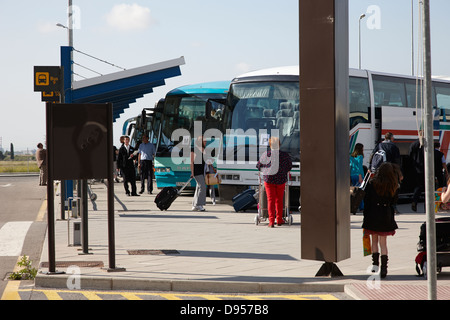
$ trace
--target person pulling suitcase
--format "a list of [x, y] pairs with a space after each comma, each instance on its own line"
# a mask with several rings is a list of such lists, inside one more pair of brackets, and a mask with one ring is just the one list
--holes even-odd
[[205, 208], [203, 207], [206, 203], [207, 186], [205, 180], [205, 169], [204, 150], [206, 146], [206, 140], [204, 140], [203, 136], [199, 136], [195, 141], [193, 147], [191, 151], [191, 159], [190, 163], [191, 171], [191, 178], [194, 178], [196, 182], [196, 187], [194, 196], [192, 204], [192, 211], [205, 211]]

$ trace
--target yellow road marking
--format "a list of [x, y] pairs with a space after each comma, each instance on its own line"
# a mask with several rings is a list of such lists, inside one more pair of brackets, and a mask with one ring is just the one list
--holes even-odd
[[44, 221], [45, 214], [47, 213], [47, 200], [44, 200], [38, 213], [38, 215], [36, 219], [36, 221], [40, 222]]
[[157, 295], [162, 297], [168, 300], [183, 300], [177, 296], [178, 295], [172, 294], [157, 294]]
[[20, 281], [8, 281], [8, 283], [5, 288], [5, 289], [1, 298], [1, 300], [21, 300], [19, 293]]
[[128, 300], [142, 300], [142, 298], [138, 297], [136, 294], [132, 293], [128, 293], [122, 292], [121, 295]]
[[[1, 300], [21, 300], [19, 293], [20, 281], [13, 280], [9, 280], [2, 295]], [[40, 222], [45, 220], [44, 219], [45, 215], [47, 211], [47, 200], [44, 200], [41, 206], [37, 216], [36, 221]], [[23, 258], [19, 256], [17, 262], [14, 267], [13, 272], [17, 272], [21, 270], [21, 268], [17, 263]]]
[[218, 295], [196, 295], [196, 297], [202, 298], [208, 300], [223, 300], [219, 298]]
[[262, 300], [262, 298], [258, 296], [255, 296], [248, 295], [244, 296], [235, 296], [236, 298], [248, 300]]
[[331, 294], [284, 294], [272, 295], [268, 294], [264, 295], [251, 294], [245, 295], [221, 294], [197, 294], [177, 292], [178, 293], [166, 293], [144, 292], [129, 292], [107, 291], [89, 291], [67, 290], [62, 290], [56, 289], [52, 290], [34, 289], [19, 289], [19, 284], [9, 289], [9, 293], [16, 293], [16, 300], [20, 300], [19, 292], [40, 292], [45, 294], [49, 300], [62, 300], [60, 293], [80, 293], [90, 300], [103, 300], [99, 295], [120, 295], [129, 300], [143, 300], [138, 296], [147, 296], [160, 297], [169, 300], [183, 300], [183, 297], [200, 298], [210, 300], [222, 300], [225, 298], [237, 299], [256, 300], [282, 299], [293, 300], [309, 300], [313, 299], [328, 300], [340, 300]]
[[40, 292], [43, 292], [49, 301], [50, 300], [63, 300], [57, 291], [49, 290], [43, 290]]
[[89, 292], [85, 291], [81, 293], [89, 300], [102, 300], [96, 293], [92, 292]]
[[292, 295], [268, 295], [260, 296], [258, 297], [267, 299], [276, 298], [280, 298], [292, 300], [311, 300], [311, 298], [313, 298], [323, 300], [338, 300], [336, 297], [330, 294], [323, 294], [317, 295], [319, 294], [301, 295], [294, 295], [290, 294]]

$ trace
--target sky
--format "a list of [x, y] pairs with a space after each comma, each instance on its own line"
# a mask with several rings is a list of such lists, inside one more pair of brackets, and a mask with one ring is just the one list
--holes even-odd
[[[124, 121], [139, 114], [143, 108], [151, 107], [169, 91], [179, 86], [204, 82], [230, 80], [245, 72], [278, 66], [299, 65], [299, 39], [298, 0], [229, 0], [225, 1], [197, 0], [73, 0], [74, 12], [74, 48], [85, 53], [123, 68], [129, 69], [173, 59], [184, 56], [186, 64], [181, 66], [181, 76], [167, 79], [165, 86], [157, 87], [154, 91], [130, 106], [114, 124], [114, 143], [118, 145]], [[0, 64], [1, 68], [0, 85], [0, 147], [8, 151], [12, 142], [16, 151], [35, 149], [38, 142], [45, 142], [45, 104], [41, 102], [40, 93], [33, 92], [33, 66], [56, 66], [60, 64], [60, 47], [68, 44], [67, 30], [56, 26], [57, 22], [67, 26], [67, 11], [68, 1], [61, 0], [21, 1], [2, 1], [0, 5]], [[419, 21], [418, 0], [349, 0], [349, 63], [351, 68], [358, 68], [359, 45], [358, 28], [360, 14], [366, 13], [366, 17], [361, 20], [361, 57], [363, 69], [409, 75], [420, 72], [419, 39]], [[450, 0], [431, 0], [432, 64], [433, 76], [450, 76], [449, 50], [447, 15], [450, 10]], [[74, 66], [74, 81], [122, 70], [76, 52], [73, 60], [84, 67]], [[412, 21], [414, 21], [414, 31], [412, 37]], [[412, 53], [416, 59], [412, 63]]]

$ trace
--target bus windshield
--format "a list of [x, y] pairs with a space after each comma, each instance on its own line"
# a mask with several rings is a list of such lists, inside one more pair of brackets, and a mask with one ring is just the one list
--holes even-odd
[[[184, 185], [189, 179], [191, 174], [190, 161], [190, 149], [186, 152], [185, 148], [178, 146], [182, 144], [192, 143], [196, 139], [195, 135], [203, 134], [207, 129], [212, 128], [218, 129], [222, 123], [221, 112], [219, 105], [216, 101], [224, 103], [230, 86], [230, 81], [224, 81], [222, 82], [213, 82], [190, 85], [177, 88], [167, 93], [162, 108], [162, 114], [159, 138], [158, 143], [158, 151], [155, 158], [155, 178], [158, 188], [173, 187]], [[189, 182], [188, 187], [196, 187], [195, 179]], [[177, 132], [178, 128], [183, 130]]]
[[178, 128], [182, 128], [190, 130], [193, 125], [193, 121], [200, 117], [204, 116], [205, 110], [205, 101], [198, 97], [171, 97], [167, 98], [165, 108], [165, 123], [163, 131], [169, 137], [173, 131]]
[[291, 82], [249, 82], [235, 83], [231, 86], [227, 104], [231, 113], [224, 119], [227, 123], [227, 128], [234, 130], [241, 129], [245, 131], [249, 129], [254, 129], [259, 136], [260, 130], [266, 130], [263, 132], [271, 135], [271, 129], [278, 129], [281, 145], [281, 150], [288, 152], [294, 162], [298, 162], [300, 157], [299, 92], [299, 81]]
[[[193, 138], [194, 136], [194, 125], [195, 121], [200, 121], [196, 124], [202, 124], [202, 132], [208, 128], [218, 128], [220, 124], [220, 119], [215, 120], [213, 117], [206, 117], [206, 105], [209, 99], [224, 99], [226, 95], [208, 94], [196, 94], [198, 95], [186, 96], [173, 96], [167, 97], [165, 102], [164, 123], [163, 123], [161, 144], [167, 147], [169, 152], [177, 142], [170, 141], [170, 138], [175, 130], [180, 128], [188, 130]], [[215, 125], [214, 122], [218, 122]]]

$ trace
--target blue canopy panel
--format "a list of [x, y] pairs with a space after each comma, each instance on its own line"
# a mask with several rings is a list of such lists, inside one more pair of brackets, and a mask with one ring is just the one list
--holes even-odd
[[70, 72], [66, 73], [67, 68], [66, 64], [70, 62], [70, 55], [71, 47], [62, 47], [62, 63], [65, 72], [65, 91], [66, 103], [113, 103], [113, 121], [119, 118], [122, 113], [134, 102], [145, 95], [153, 92], [153, 88], [165, 85], [165, 79], [181, 75], [180, 65], [186, 64], [183, 56], [179, 58], [128, 70], [118, 72], [85, 80], [75, 81], [72, 85], [72, 91], [66, 80], [70, 76]]
[[123, 71], [117, 73], [76, 82], [73, 84], [72, 99], [72, 103], [104, 103], [111, 102], [113, 105], [113, 120], [115, 121], [124, 111], [131, 104], [146, 94], [152, 93], [154, 87], [165, 85], [165, 79], [181, 75], [180, 65], [184, 63], [184, 57], [181, 58], [139, 68]]

